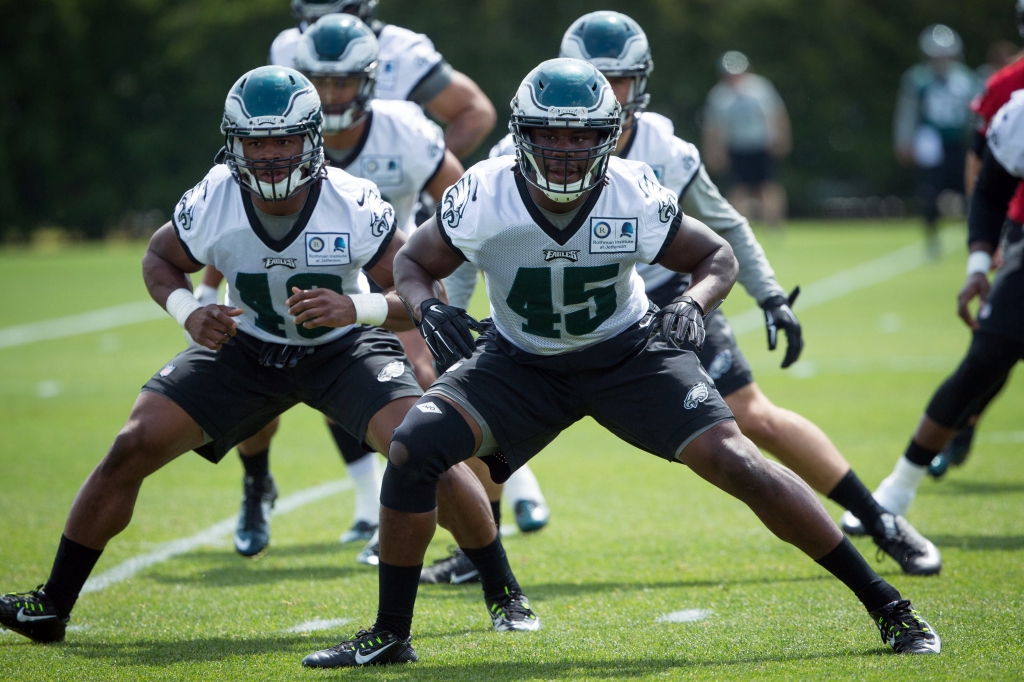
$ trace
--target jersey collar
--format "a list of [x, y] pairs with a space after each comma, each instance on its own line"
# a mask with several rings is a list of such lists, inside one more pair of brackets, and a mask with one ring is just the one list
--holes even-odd
[[365, 123], [362, 134], [354, 147], [346, 154], [342, 160], [338, 162], [338, 167], [345, 169], [355, 161], [363, 150], [367, 142], [373, 122], [372, 100], [366, 104], [369, 108], [365, 119]]
[[529, 192], [527, 182], [522, 176], [517, 164], [513, 169], [516, 183], [521, 199], [530, 215], [541, 230], [560, 246], [564, 246], [576, 233], [587, 219], [601, 194], [607, 181], [607, 175], [598, 183], [571, 222], [562, 231], [553, 225], [543, 214], [537, 206]]
[[301, 234], [305, 228], [318, 201], [323, 181], [323, 178], [311, 183], [306, 201], [295, 224], [289, 233], [279, 240], [275, 240], [267, 233], [255, 211], [249, 192], [239, 187], [247, 219], [251, 228], [258, 238], [268, 247], [274, 251], [280, 253], [287, 249]]

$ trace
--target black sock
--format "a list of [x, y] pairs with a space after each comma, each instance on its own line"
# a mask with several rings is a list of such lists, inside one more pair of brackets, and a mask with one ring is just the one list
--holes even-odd
[[834, 501], [853, 513], [862, 523], [865, 529], [872, 535], [880, 532], [884, 534], [884, 530], [879, 516], [886, 511], [880, 506], [866, 487], [851, 468], [829, 494], [828, 498]]
[[501, 520], [501, 503], [500, 499], [497, 501], [491, 501], [490, 503], [495, 523], [500, 532]]
[[246, 475], [257, 479], [266, 477], [269, 473], [269, 448], [261, 451], [253, 455], [243, 455], [239, 451], [239, 455], [244, 467]]
[[482, 548], [473, 549], [461, 548], [479, 572], [486, 600], [489, 604], [511, 591], [522, 592], [511, 569], [499, 534], [491, 544]]
[[939, 451], [934, 451], [926, 448], [918, 444], [912, 440], [908, 446], [904, 456], [912, 463], [921, 466], [928, 466]]
[[382, 561], [378, 565], [379, 579], [379, 607], [374, 631], [386, 630], [403, 640], [410, 636], [414, 608], [422, 565], [406, 567], [390, 565]]
[[69, 616], [81, 591], [103, 550], [95, 550], [75, 542], [62, 535], [50, 576], [43, 590], [53, 601], [59, 616], [64, 619]]
[[845, 584], [860, 600], [868, 611], [873, 611], [901, 598], [900, 593], [877, 574], [857, 551], [848, 538], [844, 537], [837, 547], [816, 562]]

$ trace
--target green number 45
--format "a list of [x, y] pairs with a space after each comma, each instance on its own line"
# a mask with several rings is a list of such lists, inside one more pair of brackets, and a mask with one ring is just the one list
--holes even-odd
[[562, 315], [553, 311], [551, 267], [519, 268], [506, 300], [511, 310], [527, 320], [522, 327], [522, 331], [535, 335], [550, 338], [560, 338], [561, 332], [554, 325], [562, 325], [567, 334], [575, 336], [585, 335], [594, 331], [615, 312], [617, 304], [614, 284], [609, 286], [587, 289], [586, 284], [604, 281], [617, 277], [619, 272], [619, 263], [593, 267], [567, 267], [563, 269], [563, 305], [587, 304], [593, 298], [597, 313], [591, 317], [589, 307], [565, 315], [563, 324]]

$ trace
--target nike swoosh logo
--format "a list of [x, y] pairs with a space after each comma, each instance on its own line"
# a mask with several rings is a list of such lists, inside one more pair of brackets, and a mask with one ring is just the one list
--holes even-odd
[[366, 190], [364, 189], [362, 194], [360, 198], [357, 200], [357, 204], [361, 207], [363, 206], [365, 201], [366, 195]]
[[360, 652], [356, 651], [355, 660], [356, 664], [360, 665], [364, 665], [372, 661], [393, 646], [399, 642], [394, 641], [365, 656]]
[[478, 576], [480, 574], [476, 569], [465, 574], [460, 575], [458, 574], [452, 574], [451, 579], [450, 577], [451, 584], [459, 584], [473, 578]]
[[234, 543], [237, 549], [241, 551], [247, 551], [250, 547], [252, 543], [252, 539], [242, 539], [236, 534], [234, 537]]
[[55, 619], [55, 615], [32, 616], [26, 614], [23, 606], [18, 612], [16, 617], [18, 622], [32, 622]]

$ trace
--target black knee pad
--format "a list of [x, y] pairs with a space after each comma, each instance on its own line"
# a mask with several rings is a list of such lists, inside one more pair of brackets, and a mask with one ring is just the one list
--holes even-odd
[[400, 512], [419, 513], [431, 511], [437, 507], [436, 488], [441, 475], [454, 465], [471, 457], [474, 450], [474, 438], [470, 426], [456, 408], [438, 397], [426, 395], [420, 398], [393, 434], [391, 447], [400, 442], [409, 456], [404, 462], [395, 463], [390, 455], [381, 488], [380, 501], [383, 506]]
[[959, 430], [965, 426], [969, 417], [980, 413], [998, 390], [1015, 364], [1021, 357], [1021, 342], [1010, 338], [982, 332], [975, 332], [967, 354], [956, 370], [937, 390], [926, 409], [927, 416], [943, 427]]

